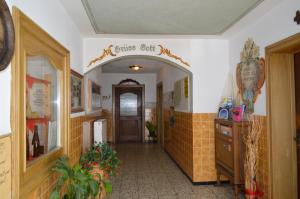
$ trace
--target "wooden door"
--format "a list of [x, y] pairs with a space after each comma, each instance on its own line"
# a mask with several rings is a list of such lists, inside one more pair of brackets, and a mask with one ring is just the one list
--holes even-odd
[[116, 142], [138, 142], [142, 141], [143, 108], [144, 109], [142, 100], [143, 98], [143, 87], [116, 87], [115, 94], [115, 116]]
[[272, 159], [271, 166], [273, 189], [272, 198], [276, 199], [291, 198], [296, 198], [297, 194], [296, 179], [296, 147], [294, 139], [295, 133], [295, 117], [294, 94], [294, 77], [293, 68], [294, 64], [293, 54], [273, 53], [269, 56], [269, 91], [270, 95], [268, 99], [270, 108], [270, 119], [271, 143], [271, 155]]
[[300, 187], [300, 53], [296, 53], [294, 59], [294, 70], [295, 76], [294, 74], [295, 84], [295, 95], [296, 113], [296, 129], [297, 127], [296, 134], [296, 139], [295, 137], [297, 148], [297, 181], [298, 187], [297, 185], [298, 193], [298, 199], [300, 199], [300, 193], [299, 195]]
[[159, 83], [157, 86], [157, 108], [156, 106], [157, 114], [157, 124], [158, 136], [158, 140], [162, 146], [164, 146], [164, 142], [163, 127], [163, 87], [162, 83]]

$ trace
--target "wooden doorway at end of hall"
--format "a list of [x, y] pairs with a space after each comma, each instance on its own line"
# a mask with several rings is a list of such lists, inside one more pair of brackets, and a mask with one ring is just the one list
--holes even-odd
[[113, 130], [114, 134], [114, 143], [131, 142], [144, 142], [145, 110], [145, 85], [113, 85], [113, 110], [114, 126]]
[[164, 138], [163, 123], [164, 119], [163, 121], [163, 83], [161, 82], [157, 84], [157, 99], [156, 108], [157, 128], [158, 140], [162, 147], [164, 147]]

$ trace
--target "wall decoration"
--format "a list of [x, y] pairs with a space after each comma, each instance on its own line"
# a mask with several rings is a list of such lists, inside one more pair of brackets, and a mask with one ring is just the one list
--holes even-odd
[[0, 137], [0, 188], [1, 198], [12, 198], [11, 193], [12, 192], [7, 190], [11, 190], [12, 180], [12, 164], [11, 156], [12, 158], [11, 147], [12, 149], [11, 142], [11, 138], [10, 136], [6, 136], [4, 137]]
[[26, 86], [27, 99], [26, 104], [26, 118], [31, 119], [50, 118], [51, 116], [50, 111], [51, 113], [50, 94], [51, 96], [50, 88], [51, 82], [43, 79], [40, 79], [27, 75], [26, 78], [27, 83]]
[[180, 57], [171, 53], [171, 51], [169, 49], [165, 48], [161, 45], [157, 45], [160, 47], [160, 53], [157, 55], [165, 55], [169, 57], [173, 58], [180, 61], [181, 63], [187, 66], [190, 66], [188, 62], [185, 61]]
[[91, 61], [90, 62], [88, 66], [86, 67], [88, 67], [97, 62], [102, 60], [106, 57], [110, 55], [111, 56], [115, 56], [117, 55], [113, 53], [111, 47], [112, 49], [113, 45], [109, 45], [106, 49], [103, 49], [103, 53], [97, 58], [96, 58]]
[[182, 86], [181, 82], [183, 81], [179, 80], [175, 82], [174, 85], [174, 105], [175, 107], [180, 105], [182, 93], [181, 94], [182, 87], [180, 86]]
[[97, 84], [90, 80], [89, 79], [88, 86], [88, 111], [93, 111], [100, 110], [102, 108], [101, 101], [101, 86], [97, 85]]
[[84, 83], [83, 76], [76, 72], [72, 70], [71, 71], [71, 92], [71, 111], [72, 113], [84, 111]]
[[101, 54], [97, 57], [92, 59], [86, 67], [89, 67], [94, 66], [95, 63], [101, 64], [109, 60], [105, 60], [103, 59], [108, 58], [112, 59], [116, 57], [123, 56], [141, 55], [144, 56], [152, 56], [160, 58], [164, 55], [168, 57], [179, 61], [181, 66], [181, 64], [189, 67], [191, 65], [186, 61], [185, 61], [180, 57], [172, 53], [171, 50], [166, 48], [162, 45], [157, 45], [156, 43], [150, 44], [144, 43], [140, 44], [128, 43], [123, 44], [119, 44], [115, 43], [117, 44], [111, 44], [106, 48], [103, 49]]
[[13, 21], [11, 16], [10, 11], [5, 1], [6, 0], [1, 0], [0, 5], [0, 71], [4, 70], [7, 67], [11, 60], [14, 52], [14, 47], [15, 39], [14, 34], [15, 36]]
[[171, 107], [174, 107], [174, 91], [168, 91], [170, 92], [165, 92], [163, 95], [163, 105], [165, 109], [167, 109]]
[[245, 195], [247, 199], [251, 199], [260, 198], [264, 196], [264, 193], [260, 190], [256, 180], [257, 170], [257, 165], [259, 165], [258, 146], [260, 137], [263, 131], [263, 119], [258, 117], [251, 116], [248, 120], [249, 120], [251, 125], [248, 126], [248, 132], [244, 134], [243, 135], [243, 140], [245, 144], [244, 170], [245, 172]]
[[296, 17], [295, 15], [294, 20], [299, 26], [300, 24], [300, 12], [298, 9], [296, 12]]
[[224, 108], [220, 108], [218, 115], [219, 120], [220, 119], [223, 119], [228, 120], [229, 118], [229, 113], [228, 109]]
[[240, 105], [240, 106], [233, 107], [231, 111], [232, 113], [232, 117], [233, 121], [238, 122], [242, 121], [245, 107], [244, 105]]
[[259, 58], [259, 48], [252, 39], [248, 39], [245, 44], [240, 56], [241, 60], [237, 67], [236, 74], [237, 85], [243, 102], [246, 106], [246, 113], [254, 113], [254, 104], [257, 98], [261, 91], [260, 90], [264, 83], [265, 79], [265, 62], [263, 58]]

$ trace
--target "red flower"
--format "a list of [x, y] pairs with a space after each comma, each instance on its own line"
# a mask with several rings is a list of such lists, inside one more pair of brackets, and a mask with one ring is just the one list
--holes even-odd
[[90, 163], [94, 166], [99, 164], [97, 162], [94, 162]]

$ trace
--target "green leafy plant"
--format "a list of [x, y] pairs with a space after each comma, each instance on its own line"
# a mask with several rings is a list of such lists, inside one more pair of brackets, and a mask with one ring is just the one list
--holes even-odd
[[[79, 164], [74, 165], [76, 166], [71, 167], [68, 160], [68, 157], [64, 156], [59, 158], [54, 167], [52, 171], [59, 173], [59, 178], [58, 176], [57, 182], [53, 191], [50, 196], [50, 199], [60, 199], [60, 193], [61, 189], [65, 186], [66, 192], [63, 197], [63, 199], [85, 199], [91, 196], [95, 197], [99, 191], [99, 187], [100, 183], [96, 180], [93, 177], [88, 171]], [[108, 189], [110, 187], [107, 185]]]
[[116, 151], [112, 149], [109, 145], [101, 143], [100, 143], [95, 146], [96, 149], [100, 149], [101, 153], [100, 162], [101, 169], [102, 167], [110, 176], [114, 176], [116, 173], [121, 163], [120, 159], [117, 156], [117, 155]]
[[156, 134], [157, 127], [150, 121], [147, 121], [146, 124], [146, 128], [148, 129], [149, 133], [149, 137], [153, 137], [153, 138], [157, 137]]
[[100, 150], [96, 148], [93, 146], [91, 146], [89, 150], [84, 154], [80, 157], [80, 162], [83, 166], [85, 168], [89, 170], [93, 169], [92, 168], [92, 166], [99, 164], [99, 163], [101, 159], [101, 155]]
[[83, 156], [82, 154], [80, 161], [82, 165], [89, 170], [91, 170], [93, 166], [97, 165], [98, 164], [108, 175], [113, 176], [115, 175], [121, 163], [121, 162], [117, 156], [117, 155], [116, 151], [111, 148], [108, 144], [104, 143], [95, 143]]

